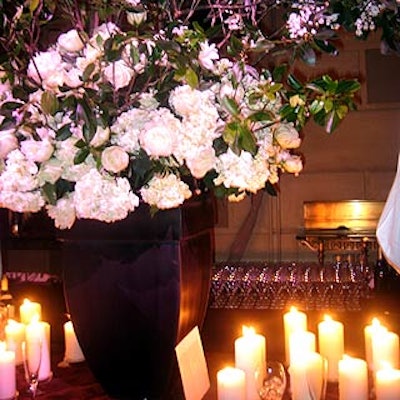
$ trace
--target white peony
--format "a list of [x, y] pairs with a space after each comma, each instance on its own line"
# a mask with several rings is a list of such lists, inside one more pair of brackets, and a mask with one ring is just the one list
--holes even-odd
[[81, 37], [76, 29], [73, 29], [63, 33], [58, 37], [57, 42], [58, 45], [61, 50], [67, 52], [77, 52], [81, 51], [84, 47], [84, 44], [81, 38]]
[[111, 146], [104, 149], [101, 156], [101, 162], [103, 167], [109, 172], [118, 173], [122, 171], [128, 167], [129, 163], [129, 156], [127, 152], [122, 148], [118, 146]]

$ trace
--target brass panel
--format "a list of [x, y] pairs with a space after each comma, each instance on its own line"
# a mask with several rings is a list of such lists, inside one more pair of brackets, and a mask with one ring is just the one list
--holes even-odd
[[368, 231], [375, 231], [385, 203], [379, 201], [357, 200], [347, 200], [345, 201], [304, 202], [304, 221], [306, 229], [336, 229], [340, 227], [345, 227], [353, 230]]

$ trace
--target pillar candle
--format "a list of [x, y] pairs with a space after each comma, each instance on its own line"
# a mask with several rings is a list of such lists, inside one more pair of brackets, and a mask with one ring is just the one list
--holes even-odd
[[65, 352], [64, 358], [68, 363], [81, 362], [85, 359], [78, 341], [75, 333], [72, 321], [67, 321], [64, 325]]
[[326, 378], [326, 361], [318, 352], [310, 352], [303, 355], [303, 358], [296, 358], [288, 369], [290, 377], [290, 391], [292, 400], [317, 400], [324, 398], [323, 394], [325, 390]]
[[340, 360], [338, 365], [339, 371], [339, 396], [340, 400], [363, 400], [368, 398], [368, 368], [367, 363], [365, 360], [344, 355], [342, 359]]
[[44, 321], [38, 321], [34, 318], [26, 327], [26, 341], [34, 342], [37, 346], [41, 346], [41, 356], [39, 374], [39, 381], [44, 381], [50, 379], [52, 376], [51, 368], [50, 345], [50, 324]]
[[265, 337], [255, 332], [254, 328], [243, 326], [243, 335], [235, 340], [234, 346], [235, 350], [235, 367], [244, 371], [246, 375], [246, 400], [259, 400], [258, 389], [262, 384], [266, 369], [266, 342]]
[[307, 316], [304, 312], [298, 311], [296, 307], [291, 307], [290, 311], [284, 314], [283, 318], [284, 320], [285, 349], [285, 356], [286, 364], [289, 365], [290, 363], [290, 345], [289, 340], [292, 333], [299, 330], [306, 331], [307, 329]]
[[318, 338], [319, 352], [323, 357], [327, 359], [328, 365], [328, 381], [334, 382], [338, 382], [338, 363], [344, 354], [344, 327], [343, 323], [334, 320], [329, 316], [326, 315], [324, 320], [318, 324]]
[[16, 394], [16, 374], [15, 353], [12, 351], [6, 349], [6, 342], [0, 342], [0, 400], [7, 400], [15, 398]]
[[39, 320], [41, 319], [41, 304], [37, 302], [33, 302], [28, 299], [24, 299], [23, 303], [20, 305], [19, 310], [20, 318], [20, 322], [25, 324], [29, 324], [34, 316], [37, 315]]
[[374, 371], [381, 369], [383, 365], [388, 364], [393, 368], [397, 369], [399, 366], [399, 356], [400, 358], [399, 349], [399, 337], [396, 333], [388, 331], [387, 329], [380, 329], [375, 332], [371, 339], [372, 347], [372, 363], [374, 367]]
[[12, 319], [9, 319], [5, 328], [5, 338], [7, 349], [15, 352], [15, 361], [17, 366], [23, 363], [22, 348], [21, 346], [23, 341], [25, 340], [25, 324], [20, 323]]
[[296, 331], [291, 333], [289, 339], [289, 360], [290, 358], [289, 365], [296, 361], [296, 359], [302, 359], [306, 353], [312, 352], [316, 352], [316, 335], [312, 332], [299, 330], [301, 331]]
[[387, 330], [387, 328], [383, 326], [377, 318], [373, 318], [371, 324], [366, 326], [364, 329], [365, 352], [367, 362], [369, 370], [373, 371], [374, 369], [373, 363], [372, 346], [372, 339], [375, 334], [381, 330]]
[[245, 372], [240, 369], [231, 367], [227, 367], [217, 372], [217, 396], [218, 400], [246, 400]]
[[376, 400], [398, 400], [400, 397], [400, 370], [391, 368], [385, 368], [376, 370]]

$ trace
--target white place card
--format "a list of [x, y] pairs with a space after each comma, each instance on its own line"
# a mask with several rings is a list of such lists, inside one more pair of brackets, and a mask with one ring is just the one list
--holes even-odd
[[207, 365], [198, 327], [196, 326], [178, 343], [175, 349], [183, 387], [186, 400], [201, 400], [210, 388], [210, 382]]

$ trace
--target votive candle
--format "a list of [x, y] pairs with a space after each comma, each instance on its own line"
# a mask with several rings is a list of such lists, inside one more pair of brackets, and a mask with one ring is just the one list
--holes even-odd
[[227, 367], [217, 372], [217, 396], [218, 400], [246, 400], [245, 372], [240, 369], [232, 367]]
[[22, 348], [22, 343], [25, 339], [25, 325], [13, 319], [9, 319], [5, 327], [5, 338], [7, 349], [15, 352], [15, 360], [17, 366], [23, 363]]
[[367, 362], [363, 359], [351, 357], [345, 354], [338, 364], [339, 372], [339, 396], [340, 400], [363, 400], [368, 398], [368, 369]]
[[21, 323], [28, 324], [31, 322], [32, 318], [36, 318], [40, 320], [42, 312], [41, 305], [40, 303], [31, 301], [29, 299], [25, 298], [19, 308], [20, 320]]
[[85, 359], [78, 341], [75, 333], [72, 321], [68, 321], [64, 323], [63, 329], [64, 327], [65, 349], [65, 353], [64, 360], [70, 363], [81, 362]]
[[376, 400], [398, 400], [400, 397], [400, 370], [388, 367], [381, 369], [376, 370], [376, 391]]
[[337, 382], [338, 380], [338, 363], [344, 354], [344, 327], [343, 323], [334, 320], [329, 316], [325, 314], [324, 320], [318, 324], [318, 340], [319, 352], [323, 357], [327, 359], [328, 365], [328, 381]]
[[304, 312], [300, 311], [296, 307], [292, 306], [289, 311], [285, 313], [283, 317], [284, 323], [285, 348], [285, 356], [286, 364], [289, 365], [290, 363], [290, 337], [293, 332], [298, 331], [307, 331], [307, 316]]
[[0, 343], [0, 400], [8, 400], [16, 397], [16, 375], [15, 354], [14, 352], [6, 349], [6, 344], [3, 340]]
[[256, 333], [253, 327], [242, 326], [243, 335], [235, 340], [234, 346], [235, 350], [235, 367], [244, 371], [246, 375], [246, 400], [259, 400], [258, 389], [262, 383], [266, 367], [266, 340], [264, 336]]

